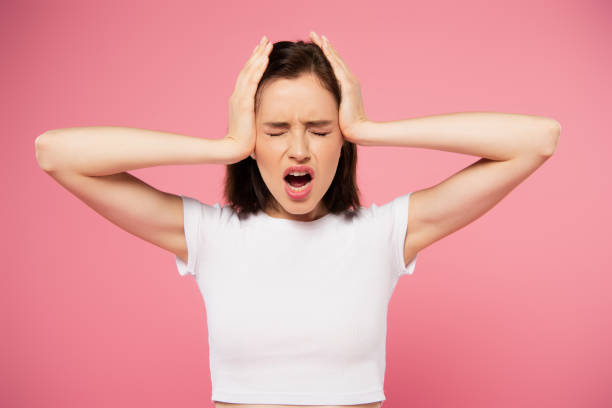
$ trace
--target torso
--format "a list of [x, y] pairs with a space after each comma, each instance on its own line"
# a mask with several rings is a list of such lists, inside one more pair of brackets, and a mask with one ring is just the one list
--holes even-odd
[[300, 406], [292, 405], [266, 404], [239, 404], [229, 403], [214, 401], [215, 405], [215, 408], [349, 408], [347, 407], [356, 408], [380, 408], [382, 405], [382, 401], [375, 402], [371, 403], [351, 405], [298, 405]]
[[[227, 225], [224, 231], [240, 228], [239, 239], [230, 246], [223, 240], [212, 241], [208, 249], [212, 255], [200, 262], [201, 267], [207, 268], [207, 273], [200, 275], [199, 285], [206, 302], [208, 331], [214, 336], [217, 347], [213, 356], [219, 375], [214, 382], [220, 390], [234, 391], [238, 394], [270, 387], [284, 372], [289, 375], [278, 392], [299, 391], [298, 374], [316, 376], [317, 361], [323, 370], [320, 377], [331, 381], [351, 362], [357, 371], [347, 372], [343, 381], [337, 381], [338, 392], [355, 393], [370, 391], [382, 385], [381, 369], [384, 365], [384, 353], [374, 352], [384, 341], [387, 304], [393, 282], [388, 260], [396, 252], [390, 250], [384, 238], [390, 235], [384, 227], [376, 227], [372, 221], [375, 215], [387, 213], [370, 211], [370, 217], [346, 220], [342, 217], [326, 216], [310, 222], [298, 222], [261, 215]], [[307, 405], [280, 403], [235, 403], [212, 400], [215, 408], [383, 408], [383, 401], [339, 406], [335, 400], [329, 405]], [[336, 250], [327, 257], [312, 257], [296, 264], [290, 255], [299, 244], [308, 253], [319, 248], [319, 241]], [[373, 244], [379, 256], [365, 257], [358, 272], [346, 266], [345, 254], [371, 252]], [[257, 257], [256, 263], [231, 255], [237, 245]], [[309, 390], [324, 392], [329, 386], [310, 380], [302, 392]], [[251, 361], [255, 357], [264, 364], [268, 355], [273, 365], [260, 373]], [[357, 232], [370, 233], [372, 238], [363, 240], [351, 239]], [[321, 351], [306, 362], [303, 358], [304, 352]], [[293, 372], [291, 366], [283, 357], [296, 358]], [[312, 307], [312, 293], [317, 293], [317, 307]], [[320, 240], [304, 240], [303, 236], [311, 238], [321, 232]], [[217, 220], [234, 220], [226, 215], [213, 217]], [[321, 282], [330, 283], [324, 291], [320, 286]], [[355, 342], [355, 332], [364, 334]], [[249, 378], [243, 388], [240, 378]], [[249, 305], [246, 311], [235, 304]], [[350, 385], [347, 380], [360, 373]], [[263, 238], [266, 244], [262, 247], [257, 242]], [[344, 316], [360, 316], [350, 320]], [[334, 232], [325, 235], [322, 231]]]

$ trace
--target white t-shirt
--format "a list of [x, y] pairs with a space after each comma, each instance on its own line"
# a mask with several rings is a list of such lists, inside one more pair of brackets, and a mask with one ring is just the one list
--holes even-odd
[[194, 275], [204, 300], [209, 334], [209, 353], [213, 401], [260, 404], [331, 405], [352, 405], [386, 400], [384, 390], [386, 328], [388, 303], [400, 276], [414, 273], [416, 255], [406, 267], [403, 261], [403, 247], [407, 224], [410, 192], [380, 206], [361, 207], [361, 215], [350, 218], [340, 215], [330, 214], [311, 222], [274, 218], [262, 211], [241, 221], [230, 206], [210, 205], [182, 195], [188, 263], [175, 255], [179, 275]]

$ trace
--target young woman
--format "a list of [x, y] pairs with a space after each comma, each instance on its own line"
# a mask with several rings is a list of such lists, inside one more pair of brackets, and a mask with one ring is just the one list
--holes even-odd
[[[418, 252], [483, 215], [547, 160], [555, 150], [560, 132], [559, 122], [545, 117], [498, 113], [457, 113], [422, 117], [393, 122], [373, 122], [365, 116], [359, 84], [330, 42], [311, 32], [312, 42], [270, 42], [263, 37], [240, 73], [229, 104], [229, 128], [226, 138], [208, 139], [147, 130], [112, 127], [91, 127], [51, 130], [36, 138], [36, 155], [41, 168], [90, 207], [121, 228], [174, 254], [179, 274], [194, 276], [206, 303], [213, 401], [218, 408], [240, 404], [244, 407], [343, 406], [380, 407], [383, 401], [387, 304], [399, 278], [414, 271]], [[385, 204], [361, 207], [356, 184], [356, 144], [422, 147], [483, 157], [440, 183], [426, 189], [406, 193]], [[227, 206], [205, 204], [194, 198], [162, 192], [129, 174], [128, 170], [166, 164], [194, 164], [199, 163], [227, 164], [225, 192]], [[401, 184], [402, 175], [393, 174], [395, 182]]]

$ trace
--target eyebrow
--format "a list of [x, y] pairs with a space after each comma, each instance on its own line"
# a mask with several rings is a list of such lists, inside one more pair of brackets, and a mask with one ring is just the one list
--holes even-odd
[[[334, 123], [330, 120], [318, 120], [314, 121], [311, 121], [301, 122], [308, 126], [321, 126], [328, 125]], [[288, 127], [291, 125], [287, 122], [265, 122], [264, 125], [274, 127]]]

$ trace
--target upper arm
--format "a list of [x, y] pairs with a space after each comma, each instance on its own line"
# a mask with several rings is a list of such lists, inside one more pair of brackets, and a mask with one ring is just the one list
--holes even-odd
[[546, 161], [549, 156], [534, 153], [524, 155], [505, 161], [497, 161], [485, 158], [480, 159], [434, 186], [411, 193], [410, 208], [404, 248], [404, 258], [406, 262], [422, 249], [469, 224], [487, 212]]
[[183, 205], [180, 196], [158, 190], [127, 172], [103, 176], [88, 176], [69, 171], [54, 170], [46, 172], [59, 183], [96, 212], [122, 229], [159, 247], [167, 250], [186, 261], [187, 257], [187, 246], [184, 230]]

